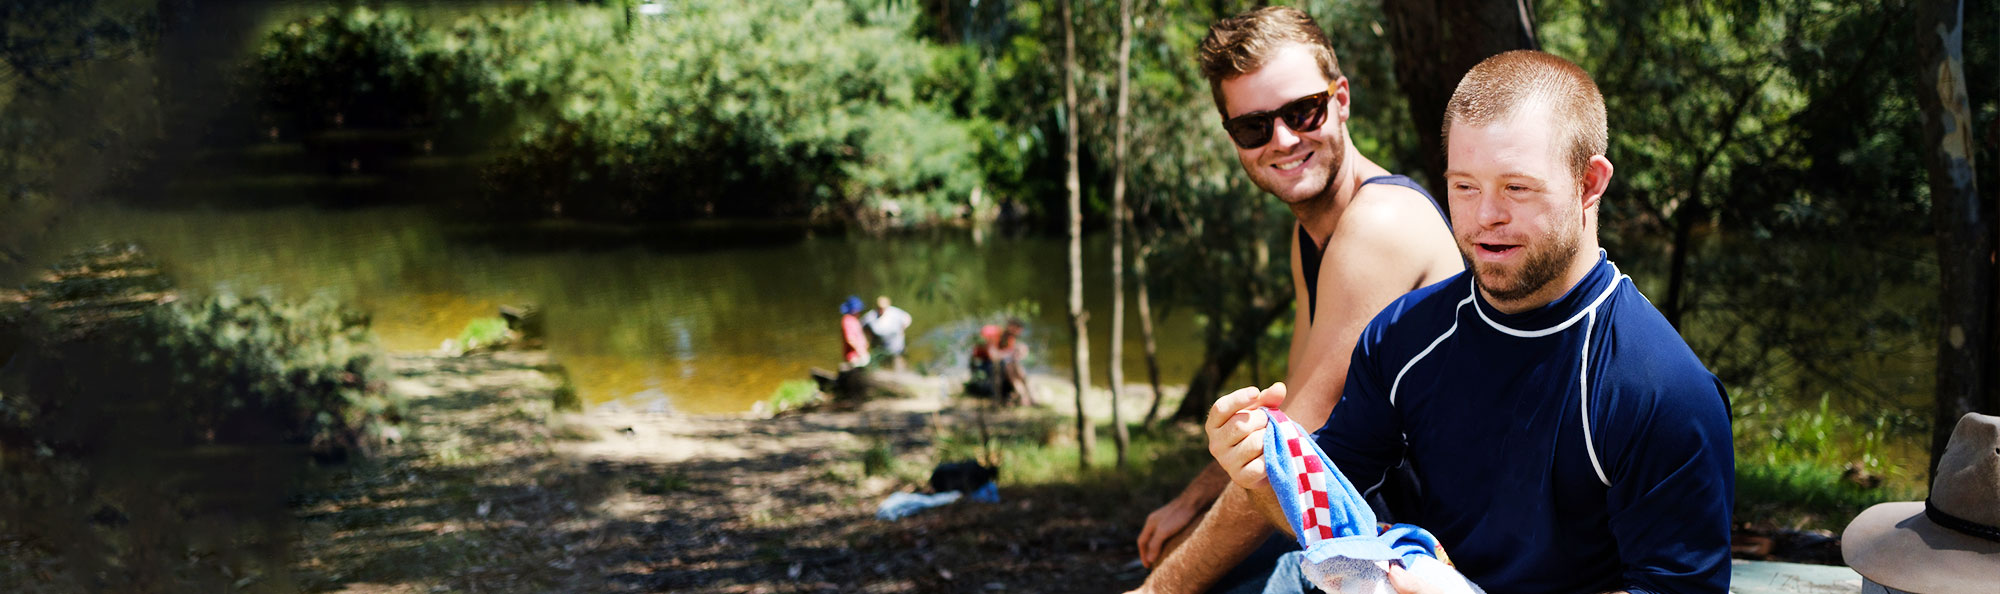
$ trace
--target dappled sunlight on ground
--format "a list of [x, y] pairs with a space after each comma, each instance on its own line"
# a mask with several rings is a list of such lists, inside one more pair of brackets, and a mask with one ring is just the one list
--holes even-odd
[[[1091, 473], [1076, 484], [1035, 484], [1002, 477], [1002, 504], [957, 503], [893, 523], [873, 519], [876, 504], [892, 492], [920, 490], [945, 441], [960, 440], [982, 421], [995, 435], [1046, 430], [1048, 410], [981, 408], [977, 402], [925, 396], [881, 398], [848, 410], [825, 410], [765, 419], [745, 415], [692, 416], [603, 407], [581, 415], [554, 412], [547, 404], [555, 379], [534, 377], [549, 361], [539, 353], [498, 353], [463, 357], [399, 356], [392, 359], [392, 388], [410, 397], [411, 421], [406, 438], [379, 457], [326, 475], [296, 506], [301, 528], [296, 580], [306, 591], [427, 592], [435, 589], [534, 592], [879, 592], [1119, 590], [1136, 584], [1143, 573], [1132, 566], [1132, 541], [1145, 512], [1172, 493], [1108, 473]], [[891, 374], [917, 393], [946, 389], [947, 379]]]

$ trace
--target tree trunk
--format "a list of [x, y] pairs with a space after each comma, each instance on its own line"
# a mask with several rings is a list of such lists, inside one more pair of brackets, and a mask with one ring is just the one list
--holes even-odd
[[1248, 352], [1251, 381], [1251, 385], [1261, 387], [1263, 383], [1261, 375], [1261, 342], [1262, 334], [1257, 337], [1252, 339], [1253, 341], [1248, 348]]
[[[1203, 362], [1189, 382], [1183, 400], [1171, 418], [1178, 420], [1201, 420], [1220, 393], [1223, 384], [1240, 364], [1259, 338], [1273, 322], [1290, 310], [1293, 294], [1286, 290], [1270, 307], [1246, 310], [1230, 330], [1226, 339], [1212, 337]], [[1219, 320], [1210, 323], [1219, 324]]]
[[1157, 359], [1157, 349], [1149, 300], [1148, 276], [1146, 263], [1153, 248], [1150, 244], [1138, 241], [1135, 231], [1135, 254], [1132, 262], [1135, 285], [1137, 286], [1137, 311], [1144, 348], [1148, 377], [1153, 393], [1153, 399], [1143, 423], [1144, 427], [1150, 428], [1158, 417], [1159, 408], [1163, 396]]
[[1079, 161], [1079, 141], [1078, 102], [1075, 80], [1077, 76], [1074, 23], [1071, 0], [1061, 0], [1060, 5], [1064, 43], [1063, 76], [1067, 173], [1065, 181], [1067, 192], [1069, 280], [1068, 306], [1073, 336], [1073, 377], [1076, 393], [1076, 409], [1080, 467], [1089, 467], [1095, 438], [1085, 405], [1089, 381], [1087, 326], [1087, 313], [1084, 309], [1082, 289], [1081, 209]]
[[1512, 49], [1538, 49], [1531, 0], [1383, 0], [1382, 7], [1389, 29], [1397, 82], [1407, 99], [1409, 109], [1420, 143], [1425, 182], [1434, 192], [1443, 189], [1444, 153], [1441, 136], [1445, 106], [1464, 73], [1485, 58]]
[[1941, 323], [1937, 358], [1936, 409], [1931, 457], [1932, 473], [1958, 419], [1968, 412], [2000, 413], [1993, 382], [1992, 306], [1994, 302], [1993, 217], [1984, 211], [1976, 187], [1972, 118], [1963, 69], [1963, 0], [1939, 0], [1918, 5], [1917, 25], [1917, 98], [1924, 115], [1925, 153], [1938, 243], [1941, 286]]
[[1673, 218], [1674, 234], [1670, 257], [1669, 285], [1663, 313], [1670, 325], [1678, 330], [1682, 327], [1682, 316], [1688, 309], [1684, 301], [1686, 292], [1685, 288], [1688, 264], [1692, 247], [1692, 229], [1697, 213], [1688, 211], [1698, 210], [1699, 202], [1690, 200], [1684, 208], [1680, 208]]
[[1724, 132], [1715, 144], [1699, 156], [1691, 178], [1687, 183], [1687, 194], [1678, 203], [1668, 206], [1662, 217], [1673, 226], [1674, 234], [1670, 266], [1668, 294], [1664, 314], [1672, 327], [1680, 329], [1684, 318], [1693, 308], [1687, 295], [1687, 269], [1692, 257], [1692, 229], [1697, 222], [1708, 218], [1709, 210], [1702, 198], [1707, 174], [1736, 137], [1740, 121], [1746, 110], [1756, 102], [1762, 85], [1750, 85], [1738, 94], [1727, 116], [1715, 125]]
[[1121, 405], [1124, 380], [1122, 355], [1124, 332], [1123, 243], [1127, 216], [1125, 201], [1126, 184], [1125, 179], [1127, 153], [1126, 132], [1129, 109], [1129, 68], [1132, 31], [1131, 0], [1119, 0], [1120, 14], [1120, 31], [1117, 100], [1114, 125], [1114, 166], [1111, 251], [1112, 315], [1110, 334], [1108, 377], [1111, 397], [1111, 421], [1114, 432], [1117, 467], [1124, 468], [1130, 439], [1128, 430], [1122, 419]]

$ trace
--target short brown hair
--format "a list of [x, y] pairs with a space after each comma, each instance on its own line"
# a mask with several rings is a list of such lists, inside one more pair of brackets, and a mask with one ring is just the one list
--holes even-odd
[[1544, 52], [1529, 50], [1514, 50], [1489, 57], [1474, 67], [1462, 78], [1446, 107], [1443, 130], [1445, 146], [1449, 146], [1450, 129], [1455, 122], [1476, 125], [1487, 125], [1511, 116], [1521, 108], [1532, 105], [1542, 106], [1552, 111], [1562, 144], [1567, 145], [1566, 159], [1575, 179], [1582, 180], [1592, 156], [1605, 154], [1608, 149], [1608, 134], [1605, 103], [1599, 90], [1589, 74], [1570, 61]]
[[1289, 44], [1299, 44], [1308, 48], [1329, 81], [1339, 80], [1341, 74], [1335, 53], [1323, 31], [1309, 15], [1294, 8], [1282, 6], [1268, 6], [1221, 20], [1212, 25], [1199, 46], [1197, 58], [1202, 73], [1208, 80], [1217, 109], [1225, 119], [1228, 115], [1221, 86], [1222, 81], [1251, 72], [1264, 66], [1277, 51]]

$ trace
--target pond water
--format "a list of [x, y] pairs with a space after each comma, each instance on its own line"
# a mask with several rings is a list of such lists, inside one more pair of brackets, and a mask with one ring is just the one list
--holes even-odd
[[[586, 404], [612, 402], [692, 413], [727, 413], [747, 410], [787, 380], [806, 380], [811, 367], [834, 368], [840, 356], [837, 304], [848, 295], [889, 296], [916, 319], [908, 341], [912, 368], [936, 372], [961, 369], [979, 324], [997, 322], [1010, 311], [1024, 315], [1036, 371], [1068, 376], [1065, 245], [1060, 239], [979, 235], [964, 231], [883, 237], [849, 235], [782, 223], [705, 224], [646, 228], [561, 222], [510, 225], [468, 224], [416, 207], [143, 210], [105, 207], [74, 213], [55, 234], [57, 245], [80, 245], [99, 240], [135, 240], [157, 257], [184, 291], [297, 298], [324, 295], [370, 311], [378, 338], [390, 350], [431, 350], [505, 304], [538, 303], [547, 313], [549, 350], [567, 369]], [[1092, 315], [1093, 382], [1103, 385], [1109, 318], [1107, 240], [1097, 236], [1087, 248], [1086, 296]], [[1163, 382], [1183, 383], [1199, 361], [1201, 347], [1192, 311], [1167, 312], [1157, 329]], [[1135, 310], [1128, 297], [1127, 381], [1144, 381], [1145, 370]]]
[[[703, 223], [667, 226], [602, 225], [565, 221], [513, 224], [473, 223], [424, 207], [139, 208], [98, 206], [70, 213], [53, 233], [53, 250], [107, 240], [135, 240], [155, 255], [184, 291], [198, 296], [222, 291], [297, 299], [323, 295], [367, 310], [383, 346], [398, 351], [435, 350], [474, 320], [494, 316], [501, 305], [539, 303], [548, 315], [547, 349], [566, 368], [584, 403], [700, 414], [745, 412], [788, 380], [807, 380], [811, 368], [835, 368], [840, 352], [837, 306], [847, 295], [887, 295], [913, 315], [909, 363], [920, 372], [961, 371], [978, 326], [1018, 314], [1028, 321], [1032, 371], [1068, 378], [1065, 245], [1061, 239], [945, 231], [875, 237], [778, 222]], [[1708, 237], [1689, 285], [1701, 309], [1683, 322], [1689, 343], [1730, 390], [1738, 427], [1759, 449], [1888, 468], [1896, 484], [1922, 486], [1933, 368], [1935, 266], [1925, 238], [1888, 241], [1864, 251], [1831, 241], [1780, 241]], [[1202, 349], [1194, 311], [1157, 311], [1162, 381], [1183, 384], [1198, 364]], [[1087, 240], [1085, 274], [1095, 385], [1104, 386], [1109, 311], [1106, 237]], [[1653, 241], [1607, 237], [1607, 249], [1657, 305], [1666, 299], [1664, 247]], [[1136, 320], [1128, 319], [1125, 367], [1128, 382], [1144, 382], [1145, 367]], [[1282, 343], [1265, 344], [1264, 382], [1282, 376]], [[1251, 378], [1241, 370], [1228, 385], [1247, 385]]]

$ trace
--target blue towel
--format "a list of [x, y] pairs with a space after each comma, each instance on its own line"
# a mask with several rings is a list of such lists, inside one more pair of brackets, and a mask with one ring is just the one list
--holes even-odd
[[1454, 570], [1437, 539], [1422, 528], [1410, 524], [1382, 525], [1352, 484], [1335, 468], [1326, 462], [1326, 455], [1304, 429], [1276, 408], [1263, 408], [1268, 420], [1263, 456], [1267, 477], [1303, 552], [1302, 564], [1306, 577], [1326, 592], [1366, 592], [1387, 591], [1386, 562], [1395, 561], [1432, 583], [1454, 591], [1478, 591], [1477, 587]]

